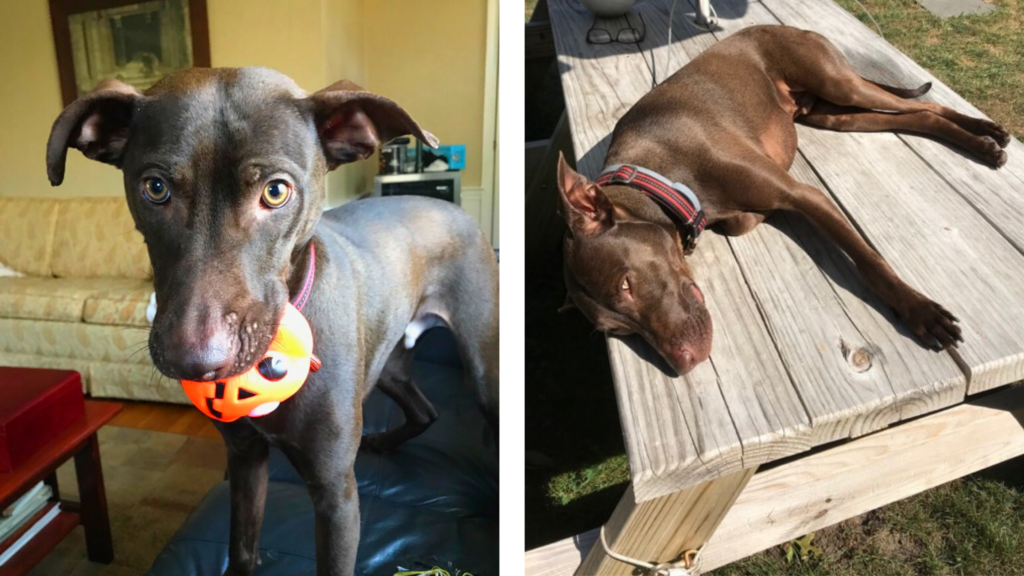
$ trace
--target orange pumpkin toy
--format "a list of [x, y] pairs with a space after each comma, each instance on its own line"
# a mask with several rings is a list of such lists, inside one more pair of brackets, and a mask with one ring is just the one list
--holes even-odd
[[311, 245], [310, 265], [301, 291], [294, 304], [288, 302], [277, 333], [264, 357], [259, 363], [240, 375], [215, 381], [180, 381], [185, 392], [193, 404], [208, 417], [225, 422], [232, 422], [243, 417], [260, 417], [274, 411], [279, 405], [297, 392], [305, 382], [310, 371], [317, 371], [321, 363], [313, 353], [313, 336], [310, 326], [300, 310], [308, 299], [314, 274], [315, 251]]

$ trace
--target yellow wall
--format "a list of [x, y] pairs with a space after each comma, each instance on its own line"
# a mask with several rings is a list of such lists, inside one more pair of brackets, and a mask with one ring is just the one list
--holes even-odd
[[52, 196], [85, 195], [98, 196], [123, 194], [120, 172], [108, 166], [88, 160], [73, 150], [68, 156], [66, 180], [60, 188], [52, 188], [47, 180], [45, 165], [45, 147], [51, 125], [63, 107], [60, 90], [47, 0], [4, 1], [0, 10], [0, 38], [4, 38], [4, 48], [0, 50], [0, 75], [5, 79], [0, 84], [0, 173], [0, 194]]
[[[423, 1], [419, 0], [208, 0], [211, 52], [214, 66], [263, 65], [283, 71], [310, 93], [345, 77], [395, 100], [444, 142], [466, 144], [468, 165], [463, 175], [463, 187], [480, 187], [482, 159], [486, 2], [474, 0]], [[44, 150], [50, 127], [62, 107], [47, 0], [21, 0], [0, 2], [0, 33], [9, 49], [0, 50], [0, 127], [0, 172], [4, 180], [0, 194], [52, 196], [114, 196], [124, 194], [119, 170], [87, 160], [75, 151], [69, 153], [65, 184], [51, 189], [45, 175]], [[332, 173], [328, 183], [332, 205], [369, 190], [376, 163], [371, 161], [359, 166], [349, 166]]]
[[366, 88], [391, 98], [403, 106], [421, 126], [431, 131], [445, 144], [465, 144], [467, 148], [467, 166], [462, 176], [462, 188], [481, 186], [487, 1], [481, 0], [451, 0], [444, 2], [417, 0], [364, 0], [366, 55]]

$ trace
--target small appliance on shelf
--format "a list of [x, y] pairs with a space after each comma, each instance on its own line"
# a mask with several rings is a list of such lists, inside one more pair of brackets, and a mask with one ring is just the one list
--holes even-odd
[[465, 169], [465, 145], [447, 145], [436, 148], [426, 148], [417, 140], [415, 146], [410, 149], [410, 138], [399, 138], [381, 148], [379, 158], [379, 173], [374, 179], [373, 196], [419, 195], [436, 198], [459, 204], [461, 187], [461, 169]]

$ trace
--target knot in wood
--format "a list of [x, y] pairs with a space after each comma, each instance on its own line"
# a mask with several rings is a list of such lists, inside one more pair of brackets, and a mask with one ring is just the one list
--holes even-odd
[[872, 355], [870, 351], [863, 347], [851, 345], [843, 339], [840, 339], [840, 349], [843, 356], [849, 365], [853, 368], [854, 372], [861, 373], [870, 369], [872, 365]]

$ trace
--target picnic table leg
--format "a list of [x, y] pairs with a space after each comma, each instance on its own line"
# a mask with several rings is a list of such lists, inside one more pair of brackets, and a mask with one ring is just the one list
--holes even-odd
[[535, 22], [548, 21], [549, 19], [549, 15], [547, 3], [547, 0], [539, 0], [536, 4], [530, 20], [531, 23]]
[[557, 171], [559, 152], [564, 152], [567, 162], [575, 164], [570, 131], [566, 113], [562, 112], [542, 161], [536, 173], [530, 177], [526, 195], [526, 238], [528, 259], [534, 265], [540, 260], [545, 259], [559, 250], [559, 245], [565, 230], [564, 224], [557, 212], [560, 200], [557, 185]]
[[[665, 496], [639, 503], [635, 502], [632, 487], [628, 488], [605, 527], [605, 537], [609, 548], [618, 554], [653, 563], [677, 561], [687, 550], [696, 550], [708, 540], [755, 472], [756, 468], [742, 470]], [[575, 576], [630, 576], [636, 567], [618, 561], [606, 555], [598, 539], [581, 565], [575, 572]]]

